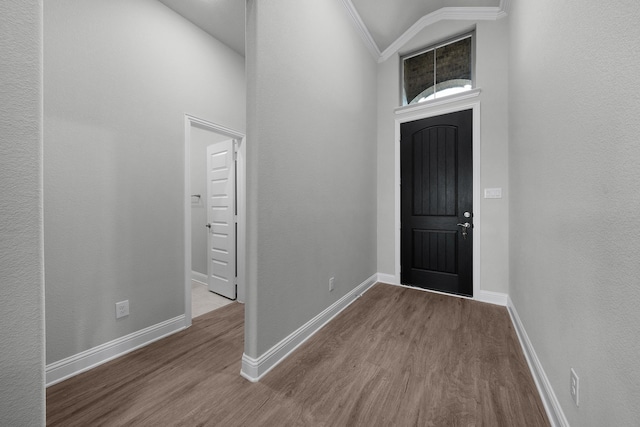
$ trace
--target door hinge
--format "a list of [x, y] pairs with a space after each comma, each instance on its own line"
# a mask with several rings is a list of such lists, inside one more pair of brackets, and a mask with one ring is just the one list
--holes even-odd
[[239, 146], [238, 142], [237, 140], [233, 140], [233, 160], [236, 161], [237, 161]]

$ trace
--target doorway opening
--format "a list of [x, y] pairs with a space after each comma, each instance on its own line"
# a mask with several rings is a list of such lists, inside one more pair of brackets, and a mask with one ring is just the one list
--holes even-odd
[[185, 319], [187, 326], [191, 325], [192, 318], [233, 301], [244, 302], [245, 294], [244, 268], [245, 262], [245, 152], [246, 139], [244, 134], [209, 121], [185, 114], [185, 185], [184, 214], [185, 252]]

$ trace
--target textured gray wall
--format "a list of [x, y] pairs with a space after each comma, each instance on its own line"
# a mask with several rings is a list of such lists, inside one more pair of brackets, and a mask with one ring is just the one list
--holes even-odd
[[[442, 21], [428, 27], [419, 33], [401, 49], [401, 54], [408, 53], [469, 30], [476, 24], [476, 86], [482, 90], [478, 99], [481, 104], [481, 134], [480, 187], [502, 187], [503, 199], [480, 199], [481, 216], [475, 219], [481, 224], [481, 250], [480, 269], [481, 290], [508, 293], [508, 196], [508, 102], [507, 88], [508, 76], [508, 22], [504, 19], [496, 21]], [[395, 159], [394, 144], [395, 108], [400, 107], [400, 75], [398, 55], [394, 55], [390, 59], [379, 65], [378, 82], [378, 213], [377, 244], [378, 272], [393, 275], [398, 274], [395, 270], [395, 190], [394, 165]]]
[[[256, 358], [376, 272], [376, 65], [338, 0], [311, 2], [284, 0], [274, 2], [248, 1], [247, 67], [248, 73], [248, 235], [249, 255], [246, 339], [245, 353]], [[336, 289], [329, 294], [327, 281], [333, 275], [336, 280]]]
[[[510, 216], [510, 294], [540, 360], [570, 424], [574, 426], [636, 426], [640, 417], [640, 309], [640, 273], [638, 227], [640, 167], [640, 95], [636, 87], [640, 70], [640, 4], [635, 1], [613, 1], [606, 4], [593, 0], [577, 3], [548, 0], [515, 0], [512, 5], [510, 20]], [[569, 373], [572, 366], [580, 377], [580, 407], [574, 406], [569, 393]]]
[[[184, 313], [184, 114], [188, 113], [243, 132], [245, 124], [245, 84], [244, 59], [155, 0], [59, 0], [46, 3], [44, 14], [45, 59], [44, 82], [44, 193], [46, 289], [47, 362], [51, 363], [174, 317]], [[130, 316], [116, 321], [114, 303], [126, 299], [130, 301]]]
[[33, 426], [44, 425], [45, 404], [44, 393], [44, 301], [42, 243], [42, 141], [41, 134], [42, 65], [41, 20], [42, 6], [40, 1], [6, 0], [0, 2], [0, 86], [0, 194], [0, 298], [0, 323], [2, 329], [0, 343], [0, 426]]

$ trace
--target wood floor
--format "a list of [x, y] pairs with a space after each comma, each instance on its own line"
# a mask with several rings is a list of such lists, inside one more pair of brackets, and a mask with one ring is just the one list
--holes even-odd
[[47, 389], [47, 425], [74, 426], [484, 426], [549, 426], [548, 420], [505, 308], [473, 301], [387, 285], [377, 284], [256, 384], [250, 383], [239, 376], [243, 344], [243, 306], [235, 303], [195, 319], [191, 328]]

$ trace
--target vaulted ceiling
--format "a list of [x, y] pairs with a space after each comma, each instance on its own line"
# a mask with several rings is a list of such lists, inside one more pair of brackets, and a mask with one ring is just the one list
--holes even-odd
[[384, 51], [396, 40], [420, 19], [445, 7], [499, 7], [501, 0], [351, 0], [379, 50]]
[[[484, 13], [503, 13], [508, 0], [342, 0], [348, 10], [364, 34], [374, 55], [384, 54], [394, 43], [421, 23], [425, 25], [440, 19], [450, 19], [460, 16], [480, 16]], [[158, 0], [240, 54], [244, 55], [245, 0]]]
[[245, 0], [159, 0], [159, 1], [237, 52], [244, 56], [245, 46]]

